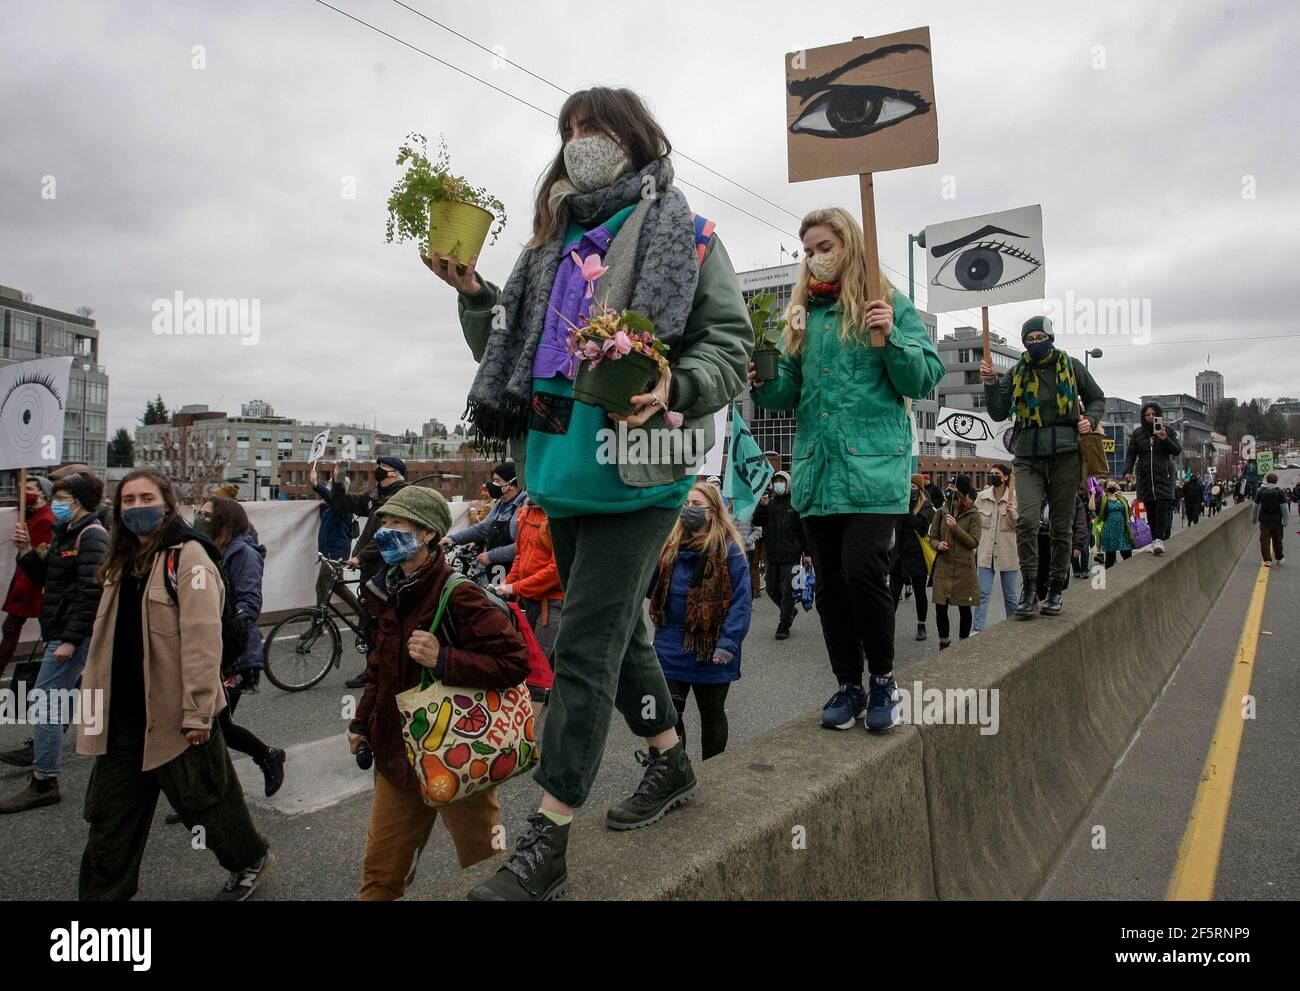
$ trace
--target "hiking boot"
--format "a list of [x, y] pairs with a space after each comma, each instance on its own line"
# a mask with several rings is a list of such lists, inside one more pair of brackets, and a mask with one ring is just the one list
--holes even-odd
[[656, 822], [672, 808], [685, 803], [698, 789], [696, 778], [683, 741], [679, 740], [671, 749], [661, 751], [651, 746], [648, 751], [636, 751], [636, 758], [646, 769], [643, 779], [632, 796], [612, 806], [607, 813], [607, 824], [611, 829], [622, 830], [634, 829]]
[[866, 727], [869, 731], [882, 731], [887, 730], [901, 723], [900, 698], [894, 677], [890, 676], [872, 676], [865, 723]]
[[269, 869], [274, 863], [274, 859], [269, 849], [258, 862], [244, 870], [231, 872], [230, 876], [214, 897], [213, 901], [242, 901], [248, 899], [257, 889]]
[[17, 767], [30, 768], [34, 763], [34, 743], [32, 739], [28, 739], [22, 747], [13, 750], [0, 753], [0, 761]]
[[927, 636], [927, 632], [925, 624], [918, 623], [915, 638], [916, 641], [924, 641]]
[[559, 898], [567, 888], [566, 850], [571, 822], [560, 826], [539, 811], [528, 817], [528, 828], [518, 840], [514, 851], [505, 864], [492, 877], [476, 886], [466, 896], [472, 901], [547, 901]]
[[286, 755], [284, 751], [276, 748], [268, 748], [267, 752], [262, 760], [256, 762], [263, 772], [265, 781], [265, 797], [271, 797], [279, 790], [283, 783]]
[[1020, 600], [1013, 614], [1014, 618], [1019, 620], [1030, 619], [1038, 612], [1039, 604], [1035, 587], [1032, 583], [1027, 582], [1023, 584]]
[[824, 706], [821, 716], [821, 725], [826, 728], [846, 730], [852, 728], [854, 722], [864, 714], [867, 708], [867, 696], [861, 685], [841, 684], [839, 689]]
[[350, 679], [345, 682], [345, 686], [353, 689], [364, 688], [368, 682], [368, 677], [367, 673], [364, 669], [361, 673]]
[[1054, 616], [1060, 615], [1063, 610], [1063, 583], [1053, 580], [1049, 585], [1047, 596], [1042, 605], [1041, 610], [1041, 615]]
[[40, 807], [59, 803], [61, 799], [57, 778], [39, 779], [33, 775], [25, 789], [12, 797], [0, 802], [0, 814], [17, 813]]

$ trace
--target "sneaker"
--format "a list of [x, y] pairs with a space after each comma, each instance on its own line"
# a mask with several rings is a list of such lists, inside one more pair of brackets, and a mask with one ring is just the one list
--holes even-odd
[[547, 901], [559, 898], [567, 888], [566, 853], [570, 824], [558, 825], [538, 811], [528, 817], [528, 828], [516, 843], [515, 850], [503, 867], [487, 880], [474, 887], [466, 897], [472, 901]]
[[0, 802], [0, 814], [17, 813], [40, 807], [59, 803], [61, 799], [57, 778], [45, 779], [38, 779], [33, 775], [25, 789], [14, 796]]
[[286, 755], [284, 751], [276, 748], [269, 748], [264, 760], [257, 763], [263, 772], [265, 781], [265, 797], [271, 797], [279, 790], [283, 783]]
[[214, 897], [213, 901], [242, 901], [248, 899], [255, 892], [275, 860], [269, 850], [257, 863], [241, 871], [233, 871]]
[[364, 669], [361, 673], [345, 682], [345, 686], [353, 689], [364, 688], [368, 682], [367, 672]]
[[785, 640], [789, 638], [790, 632], [788, 626], [778, 626], [774, 638], [776, 640]]
[[923, 641], [926, 639], [927, 633], [925, 624], [918, 623], [915, 638], [916, 641]]
[[870, 693], [865, 724], [869, 731], [882, 731], [887, 730], [901, 723], [900, 697], [894, 677], [890, 676], [872, 676]]
[[939, 648], [941, 651], [950, 647], [950, 640], [946, 639], [940, 639], [939, 644]]
[[32, 739], [28, 739], [22, 747], [13, 750], [0, 753], [0, 761], [17, 767], [30, 768], [34, 763], [34, 743]]
[[1164, 546], [1163, 541], [1159, 539], [1155, 539], [1152, 543], [1152, 553], [1158, 556], [1164, 554]]
[[664, 816], [669, 810], [686, 802], [698, 789], [696, 778], [683, 741], [679, 742], [665, 752], [651, 746], [648, 751], [636, 751], [636, 758], [646, 769], [643, 779], [632, 796], [612, 806], [607, 813], [607, 824], [611, 829], [620, 830], [634, 829], [654, 823]]
[[1018, 620], [1032, 619], [1039, 610], [1039, 604], [1035, 588], [1032, 583], [1023, 583], [1020, 600], [1013, 614], [1014, 618]]
[[1061, 614], [1063, 610], [1063, 588], [1062, 583], [1053, 580], [1049, 586], [1047, 596], [1041, 607], [1041, 615], [1056, 616]]
[[1276, 560], [1276, 565], [1280, 568], [1283, 564], [1283, 559], [1284, 558], [1280, 557]]
[[1263, 566], [1265, 567], [1269, 567], [1274, 563], [1270, 560], [1264, 560], [1263, 562]]
[[860, 685], [841, 684], [839, 689], [824, 706], [821, 716], [821, 725], [826, 728], [846, 730], [852, 728], [856, 720], [862, 717], [866, 711], [868, 702], [866, 693]]

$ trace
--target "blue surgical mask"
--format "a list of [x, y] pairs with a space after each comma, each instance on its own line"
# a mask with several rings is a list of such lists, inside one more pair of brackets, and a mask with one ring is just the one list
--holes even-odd
[[680, 518], [683, 525], [690, 532], [697, 532], [703, 528], [707, 522], [707, 515], [708, 511], [706, 507], [690, 505], [685, 505], [680, 512]]
[[154, 531], [160, 524], [166, 512], [166, 505], [159, 504], [150, 506], [136, 507], [120, 511], [120, 517], [124, 525], [133, 533], [139, 536], [144, 536]]
[[50, 503], [51, 510], [57, 521], [62, 522], [67, 522], [71, 520], [75, 514], [72, 504], [66, 501], [54, 501]]
[[400, 531], [390, 527], [384, 527], [377, 530], [372, 537], [386, 564], [397, 564], [407, 560], [418, 552], [421, 543], [415, 531]]
[[1050, 354], [1054, 346], [1053, 341], [1049, 340], [1031, 343], [1026, 345], [1026, 350], [1033, 359], [1038, 360], [1042, 360]]
[[778, 482], [773, 484], [773, 490], [776, 495], [784, 495], [787, 490], [786, 484], [783, 482]]

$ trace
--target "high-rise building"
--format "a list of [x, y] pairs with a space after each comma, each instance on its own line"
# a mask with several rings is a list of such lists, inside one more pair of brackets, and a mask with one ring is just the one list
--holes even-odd
[[241, 404], [241, 416], [245, 417], [264, 418], [275, 417], [274, 408], [270, 404], [258, 399], [254, 399], [247, 403]]
[[[106, 471], [107, 441], [108, 374], [99, 362], [99, 330], [89, 314], [70, 313], [32, 303], [18, 290], [0, 285], [0, 366], [42, 358], [71, 356], [73, 360], [64, 419], [63, 462], [84, 462], [102, 477]], [[16, 503], [16, 471], [0, 472], [0, 503]]]
[[1207, 416], [1212, 422], [1215, 406], [1224, 399], [1224, 378], [1221, 373], [1211, 370], [1205, 370], [1197, 373], [1195, 380], [1196, 398], [1204, 404]]

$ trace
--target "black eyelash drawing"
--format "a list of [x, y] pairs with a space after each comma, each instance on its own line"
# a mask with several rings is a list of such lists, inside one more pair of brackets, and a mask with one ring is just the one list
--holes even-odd
[[55, 377], [49, 374], [29, 371], [23, 371], [11, 385], [5, 396], [4, 400], [0, 400], [0, 410], [2, 410], [13, 392], [23, 385], [38, 385], [43, 387], [51, 393], [55, 399], [61, 411], [64, 407], [64, 399], [58, 388], [58, 383]]
[[12, 375], [3, 375], [0, 384], [8, 380], [8, 386], [0, 403], [0, 464], [8, 468], [33, 466], [50, 463], [52, 453], [57, 461], [58, 450], [48, 451], [49, 439], [62, 437], [65, 400], [61, 383], [66, 380], [40, 370], [10, 368]]
[[833, 85], [834, 80], [856, 67], [892, 54], [930, 51], [924, 46], [913, 44], [898, 44], [887, 46], [856, 56], [835, 69], [818, 76], [788, 82], [788, 93], [809, 104], [789, 127], [790, 132], [830, 138], [858, 138], [927, 112], [933, 107], [920, 92], [870, 85]]

